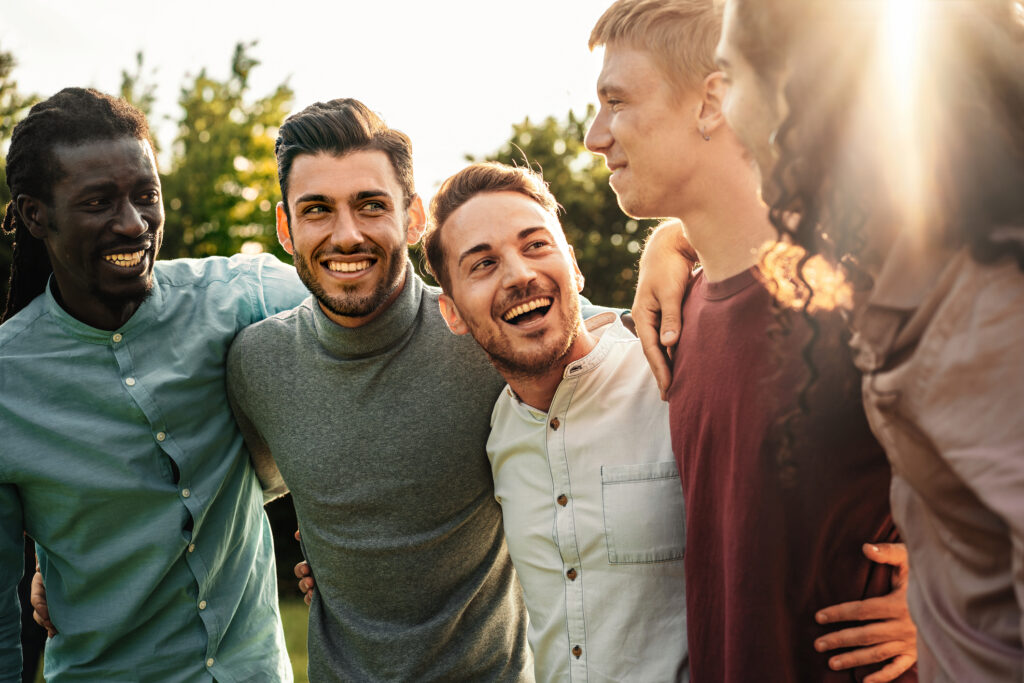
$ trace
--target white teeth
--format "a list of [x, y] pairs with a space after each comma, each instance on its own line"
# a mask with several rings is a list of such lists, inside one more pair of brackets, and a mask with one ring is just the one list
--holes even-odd
[[353, 263], [345, 262], [329, 261], [325, 264], [329, 270], [337, 272], [355, 272], [367, 269], [371, 266], [371, 260], [365, 260]]
[[118, 266], [128, 268], [139, 264], [145, 252], [143, 251], [136, 251], [138, 252], [111, 254], [103, 256], [105, 260]]
[[507, 312], [501, 317], [505, 321], [509, 321], [518, 316], [534, 310], [540, 307], [551, 305], [552, 299], [544, 297], [532, 300], [528, 302], [518, 305]]

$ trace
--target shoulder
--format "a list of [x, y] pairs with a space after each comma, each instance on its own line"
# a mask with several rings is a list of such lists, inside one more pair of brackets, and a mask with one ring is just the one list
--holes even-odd
[[34, 338], [31, 334], [42, 320], [46, 317], [46, 295], [39, 295], [24, 308], [0, 326], [0, 354], [6, 355], [10, 352], [14, 352], [20, 344], [32, 344]]
[[302, 330], [309, 324], [309, 319], [312, 313], [310, 300], [306, 300], [295, 307], [275, 314], [245, 327], [238, 333], [232, 346], [232, 352], [238, 349], [249, 353], [272, 350], [284, 345], [293, 343], [296, 337], [302, 334]]
[[170, 286], [207, 286], [219, 283], [254, 281], [265, 273], [277, 273], [286, 277], [294, 274], [294, 270], [270, 254], [250, 255], [239, 254], [231, 257], [215, 256], [200, 258], [185, 258], [157, 261], [154, 267], [154, 273], [161, 283]]

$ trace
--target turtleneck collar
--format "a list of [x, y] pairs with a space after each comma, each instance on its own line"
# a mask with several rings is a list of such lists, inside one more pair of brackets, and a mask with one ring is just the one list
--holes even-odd
[[411, 334], [416, 322], [425, 285], [413, 270], [411, 262], [407, 260], [405, 278], [402, 290], [382, 314], [361, 327], [349, 328], [339, 325], [326, 316], [316, 299], [312, 299], [313, 323], [318, 340], [328, 352], [337, 357], [355, 359], [379, 354], [391, 348]]

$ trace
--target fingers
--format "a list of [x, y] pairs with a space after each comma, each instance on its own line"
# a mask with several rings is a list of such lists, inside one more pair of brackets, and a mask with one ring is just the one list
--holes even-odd
[[872, 561], [879, 563], [887, 564], [899, 567], [908, 565], [908, 559], [906, 545], [902, 543], [880, 543], [876, 544], [864, 544], [862, 549], [865, 556]]
[[[884, 662], [895, 657], [902, 657], [911, 659], [911, 665], [916, 659], [916, 650], [907, 644], [900, 641], [894, 641], [856, 650], [837, 655], [829, 659], [829, 667], [834, 670], [842, 670]], [[907, 647], [912, 648], [913, 655], [907, 654]]]
[[871, 674], [864, 679], [863, 683], [887, 683], [897, 678], [912, 667], [917, 660], [916, 653], [916, 649], [914, 656], [904, 655], [897, 656], [888, 664], [878, 671]]
[[311, 603], [312, 594], [315, 587], [315, 580], [312, 574], [311, 568], [308, 562], [304, 561], [295, 565], [294, 570], [295, 576], [300, 579], [298, 583], [299, 590], [303, 595], [304, 601], [308, 607]]
[[301, 542], [301, 535], [300, 530], [297, 529], [294, 535], [294, 537], [296, 540]]
[[911, 622], [897, 619], [871, 623], [842, 630], [827, 634], [815, 640], [814, 646], [817, 651], [822, 652], [839, 648], [865, 647], [894, 642], [908, 643], [916, 646], [916, 632]]
[[883, 596], [857, 601], [842, 603], [825, 608], [816, 613], [815, 618], [819, 624], [824, 624], [844, 622], [895, 619], [901, 619], [907, 616], [904, 591], [896, 591]]
[[303, 561], [296, 564], [294, 568], [294, 573], [296, 577], [300, 579], [312, 576], [311, 569], [307, 561]]
[[46, 630], [49, 638], [55, 636], [58, 632], [50, 620], [43, 581], [43, 576], [37, 569], [32, 579], [30, 590], [30, 603], [33, 608], [33, 617], [34, 621]]
[[667, 393], [671, 380], [671, 370], [665, 352], [659, 342], [659, 331], [654, 325], [640, 322], [646, 316], [638, 316], [634, 313], [637, 334], [641, 341], [644, 354], [655, 378], [660, 391], [662, 400], [667, 400]]

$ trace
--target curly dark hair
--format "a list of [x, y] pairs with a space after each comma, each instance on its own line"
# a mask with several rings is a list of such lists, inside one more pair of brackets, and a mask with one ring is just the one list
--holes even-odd
[[19, 195], [29, 195], [50, 205], [53, 201], [52, 187], [61, 179], [63, 172], [55, 151], [58, 146], [132, 137], [152, 143], [148, 124], [142, 112], [124, 100], [112, 97], [92, 89], [66, 88], [47, 99], [33, 106], [25, 119], [15, 125], [6, 159], [7, 182], [12, 199], [7, 205], [2, 227], [5, 233], [14, 235], [13, 256], [6, 308], [0, 321], [6, 321], [44, 291], [52, 268], [44, 243], [31, 235], [17, 208], [16, 202]]
[[[865, 76], [864, 57], [875, 53], [880, 37], [880, 5], [842, 0], [736, 0], [738, 47], [765, 83], [781, 86], [788, 111], [775, 136], [777, 160], [764, 189], [772, 221], [781, 234], [814, 255], [822, 254], [844, 264], [853, 281], [864, 283], [865, 272], [857, 266], [868, 244], [863, 231], [869, 217], [893, 215], [881, 183], [889, 150], [874, 148], [852, 138], [857, 105], [876, 95], [877, 84]], [[977, 262], [989, 262], [1011, 255], [1024, 271], [1024, 105], [1024, 26], [1014, 0], [975, 0], [965, 3], [929, 3], [931, 36], [921, 56], [927, 66], [921, 73], [931, 127], [929, 136], [915, 154], [929, 154], [929, 201], [923, 223], [938, 232], [947, 247], [967, 246]]]

